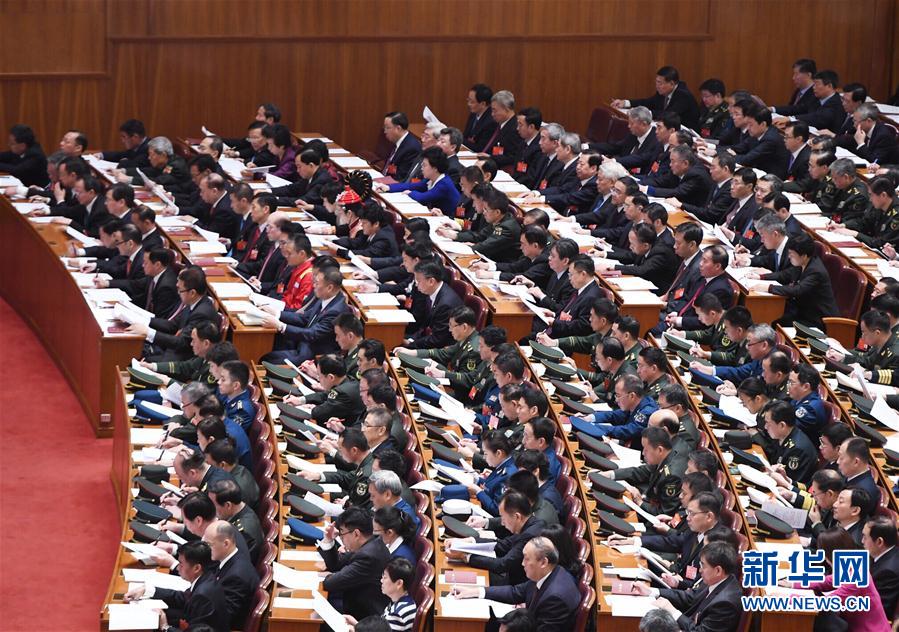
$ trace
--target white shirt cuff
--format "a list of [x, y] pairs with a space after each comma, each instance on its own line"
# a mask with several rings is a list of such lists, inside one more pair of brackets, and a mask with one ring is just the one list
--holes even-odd
[[154, 329], [150, 328], [147, 332], [146, 336], [146, 340], [150, 343], [154, 343], [156, 331]]
[[318, 547], [322, 550], [326, 550], [324, 551], [331, 550], [335, 545], [335, 541], [331, 540], [332, 541], [326, 540], [322, 540], [318, 542]]
[[145, 590], [143, 596], [144, 599], [152, 598], [155, 594], [155, 586], [151, 584], [145, 584]]

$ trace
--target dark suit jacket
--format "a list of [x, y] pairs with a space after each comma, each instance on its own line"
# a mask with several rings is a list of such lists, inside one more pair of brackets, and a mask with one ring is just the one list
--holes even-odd
[[616, 266], [623, 274], [641, 277], [653, 283], [659, 288], [659, 292], [663, 293], [667, 291], [677, 271], [679, 260], [671, 247], [657, 241], [646, 254], [638, 259], [631, 265]]
[[839, 311], [834, 295], [830, 278], [822, 261], [814, 256], [804, 270], [797, 267], [791, 267], [780, 272], [762, 275], [762, 279], [774, 281], [781, 284], [771, 288], [770, 293], [788, 297], [783, 319], [786, 324], [796, 320], [808, 325], [823, 327], [822, 317], [839, 316]]
[[352, 250], [355, 255], [371, 257], [390, 257], [399, 255], [394, 229], [391, 224], [382, 227], [373, 235], [369, 238], [360, 231], [356, 237], [340, 237], [334, 243], [339, 247], [337, 257], [348, 258], [348, 251]]
[[226, 193], [220, 200], [209, 208], [208, 215], [204, 218], [200, 218], [198, 225], [202, 228], [218, 233], [221, 237], [229, 239], [232, 243], [236, 241], [241, 223], [241, 217], [232, 210], [230, 195]]
[[572, 576], [563, 568], [556, 566], [538, 591], [536, 582], [530, 581], [515, 585], [491, 586], [486, 588], [486, 598], [506, 603], [515, 604], [524, 603], [536, 623], [536, 630], [543, 632], [573, 630], [580, 600], [580, 592]]
[[698, 205], [703, 204], [708, 198], [714, 186], [713, 182], [706, 168], [700, 164], [692, 165], [680, 178], [671, 173], [671, 187], [650, 187], [648, 191], [650, 195], [663, 198], [674, 197], [683, 203]]
[[667, 599], [682, 613], [677, 622], [681, 630], [692, 632], [736, 632], [742, 615], [741, 589], [736, 577], [730, 576], [716, 588], [713, 593], [709, 594], [708, 587], [701, 583], [699, 587], [686, 590], [661, 589], [660, 596]]
[[754, 143], [742, 143], [734, 148], [736, 154], [736, 160], [740, 165], [756, 168], [784, 179], [786, 176], [789, 159], [789, 153], [777, 128], [772, 126], [768, 128], [761, 138]]
[[405, 180], [413, 166], [422, 148], [418, 139], [413, 134], [408, 133], [402, 140], [399, 146], [385, 163], [384, 169], [384, 173], [399, 182]]
[[521, 532], [498, 540], [494, 548], [495, 558], [478, 555], [471, 555], [468, 565], [478, 568], [489, 570], [491, 574], [490, 585], [509, 584], [514, 585], [524, 583], [527, 579], [521, 564], [523, 557], [523, 548], [532, 538], [539, 536], [545, 525], [544, 521], [536, 518], [532, 515], [524, 525]]
[[596, 175], [583, 182], [577, 181], [577, 186], [569, 189], [553, 193], [544, 193], [546, 202], [557, 211], [564, 214], [570, 209], [574, 212], [579, 213], [588, 212], [593, 205], [598, 195], [598, 191], [596, 181]]
[[596, 228], [603, 228], [608, 217], [613, 215], [614, 209], [610, 194], [603, 199], [597, 191], [597, 196], [591, 209], [584, 213], [579, 213], [574, 216], [576, 221], [582, 226]]
[[[570, 283], [568, 271], [563, 272], [561, 276], [557, 276], [551, 269], [546, 289], [544, 291], [546, 296], [538, 301], [538, 305], [558, 313], [568, 301], [574, 290]], [[539, 321], [541, 325], [543, 321]]]
[[139, 295], [139, 288], [135, 288], [135, 283], [141, 283], [145, 276], [143, 267], [143, 263], [146, 252], [143, 248], [139, 248], [129, 266], [127, 257], [119, 257], [115, 259], [119, 264], [115, 270], [107, 270], [114, 277], [110, 282], [109, 287], [122, 289], [132, 297], [132, 299]]
[[122, 151], [109, 151], [101, 153], [103, 160], [118, 163], [119, 168], [140, 168], [143, 170], [150, 165], [148, 157], [148, 146], [150, 138], [146, 137], [137, 147]]
[[699, 106], [695, 98], [687, 87], [685, 82], [681, 81], [672, 93], [667, 107], [665, 107], [665, 97], [658, 93], [650, 97], [643, 99], [630, 100], [631, 107], [644, 106], [651, 110], [654, 119], [658, 119], [665, 112], [675, 112], [681, 117], [682, 124], [695, 129], [699, 119]]
[[344, 294], [340, 291], [326, 307], [324, 311], [321, 311], [321, 299], [313, 298], [311, 303], [301, 312], [285, 311], [281, 313], [280, 320], [288, 325], [282, 335], [289, 339], [309, 346], [314, 357], [326, 353], [336, 353], [339, 349], [333, 335], [334, 322], [340, 314], [350, 312], [349, 308], [345, 301]]
[[560, 306], [560, 310], [556, 312], [556, 317], [550, 331], [551, 337], [557, 339], [563, 337], [589, 335], [592, 331], [589, 321], [591, 308], [596, 299], [606, 296], [596, 281], [592, 281], [589, 285], [581, 290], [580, 294], [573, 294], [566, 303]]
[[470, 113], [463, 131], [464, 145], [474, 152], [480, 152], [484, 150], [487, 142], [491, 137], [495, 130], [497, 125], [491, 115], [489, 107], [478, 119], [475, 114]]
[[[738, 235], [742, 233], [754, 218], [756, 213], [759, 208], [754, 196], [750, 196], [744, 204], [727, 224], [727, 228], [733, 231]], [[739, 200], [735, 199], [731, 207], [722, 219], [723, 221], [733, 208], [733, 205], [739, 204]]]
[[719, 187], [713, 183], [706, 200], [703, 203], [698, 205], [687, 203], [683, 203], [683, 208], [687, 211], [697, 216], [700, 220], [714, 224], [720, 224], [733, 202], [731, 195], [731, 189], [732, 179], [729, 179]]
[[259, 583], [259, 577], [250, 560], [248, 552], [244, 549], [238, 549], [237, 553], [222, 567], [216, 569], [216, 580], [223, 590], [227, 604], [227, 610], [230, 616], [230, 629], [242, 629], [252, 606], [254, 595]]
[[423, 349], [442, 348], [453, 343], [449, 330], [449, 314], [457, 307], [463, 304], [462, 300], [449, 284], [445, 282], [438, 291], [432, 307], [426, 297], [423, 307], [425, 311], [425, 318], [421, 327], [412, 336], [413, 342], [405, 346], [411, 349]]
[[[810, 190], [814, 182], [809, 173], [809, 157], [812, 149], [805, 144], [790, 165], [788, 160], [787, 180], [790, 182], [785, 182], [784, 190], [794, 192], [804, 192]], [[792, 183], [795, 187], [789, 187], [786, 185]]]
[[809, 112], [815, 103], [818, 103], [818, 99], [814, 95], [813, 87], [809, 86], [797, 102], [797, 97], [799, 94], [799, 89], [794, 90], [791, 96], [789, 105], [777, 106], [775, 111], [779, 114], [786, 116], [794, 116]]
[[483, 151], [492, 157], [496, 163], [500, 168], [511, 166], [513, 167], [521, 158], [524, 147], [524, 142], [517, 130], [516, 119], [514, 116], [501, 126], [499, 131], [492, 143], [488, 142]]
[[521, 155], [518, 161], [514, 166], [513, 174], [513, 178], [517, 181], [530, 188], [536, 175], [536, 168], [543, 154], [540, 148], [538, 135], [528, 145], [523, 139]]
[[113, 220], [113, 216], [106, 210], [105, 195], [100, 195], [95, 199], [89, 214], [86, 205], [78, 204], [65, 210], [64, 215], [72, 219], [71, 226], [77, 230], [93, 237], [97, 237], [101, 226]]
[[815, 98], [810, 104], [810, 106], [806, 113], [796, 115], [797, 119], [805, 122], [809, 125], [821, 129], [826, 129], [831, 131], [836, 134], [840, 131], [846, 114], [839, 94], [835, 93], [822, 104], [819, 99]]
[[650, 129], [644, 141], [640, 145], [638, 137], [629, 133], [622, 141], [591, 144], [591, 148], [606, 156], [615, 156], [620, 164], [632, 173], [643, 175], [649, 173], [652, 165], [661, 150], [661, 146], [653, 129]]
[[152, 318], [149, 326], [156, 331], [153, 345], [171, 352], [181, 359], [185, 359], [191, 355], [190, 341], [192, 329], [202, 322], [209, 321], [219, 325], [219, 315], [210, 297], [205, 295], [191, 310], [186, 307], [172, 318]]
[[[228, 612], [228, 605], [223, 588], [216, 581], [215, 572], [208, 570], [199, 578], [191, 591], [176, 591], [169, 589], [159, 588], [155, 590], [154, 597], [163, 600], [171, 609], [167, 611], [167, 621], [170, 626], [178, 627], [180, 619], [191, 625], [205, 623], [217, 631], [225, 631], [230, 629], [230, 620]], [[173, 614], [177, 614], [179, 618], [173, 620]]]
[[19, 156], [10, 151], [0, 152], [0, 172], [5, 172], [17, 178], [26, 186], [46, 186], [49, 181], [47, 174], [47, 159], [39, 143], [35, 143]]
[[[177, 273], [171, 268], [166, 268], [154, 286], [152, 277], [144, 276], [142, 280], [133, 284], [134, 292], [133, 299], [135, 304], [154, 313], [156, 317], [167, 318], [174, 312], [180, 301], [176, 287]], [[152, 285], [152, 300], [148, 294]]]
[[[719, 299], [723, 307], [727, 310], [734, 302], [734, 293], [727, 274], [721, 274], [705, 284], [697, 297], [709, 293], [715, 294]], [[683, 313], [682, 318], [683, 319], [681, 329], [688, 330], [702, 329], [705, 326], [699, 320], [694, 307], [691, 306], [688, 310]], [[706, 279], [700, 278], [698, 283], [687, 292], [684, 297], [688, 302]]]
[[338, 554], [336, 545], [328, 550], [318, 549], [330, 574], [323, 580], [323, 586], [328, 592], [337, 594], [343, 601], [342, 613], [351, 615], [359, 620], [371, 615], [381, 615], [388, 602], [388, 598], [381, 592], [380, 579], [384, 569], [392, 557], [380, 537], [374, 536], [358, 550], [352, 553]]
[[536, 164], [533, 182], [528, 185], [534, 190], [544, 190], [557, 184], [563, 167], [562, 163], [554, 157], [552, 158], [542, 153]]
[[897, 601], [899, 601], [899, 548], [895, 547], [885, 553], [876, 561], [872, 561], [871, 572], [885, 612], [887, 613], [887, 617], [891, 619], [896, 609]]
[[677, 312], [689, 301], [702, 279], [699, 273], [699, 262], [701, 257], [701, 253], [697, 253], [690, 262], [678, 276], [677, 272], [673, 281], [668, 291], [668, 301], [662, 316], [672, 312]]
[[301, 178], [291, 184], [272, 189], [272, 194], [278, 196], [279, 205], [286, 206], [294, 206], [296, 200], [301, 199], [313, 205], [322, 203], [321, 191], [324, 186], [334, 181], [329, 172], [326, 168], [320, 167], [313, 175], [311, 179], [307, 179]]
[[161, 231], [158, 228], [147, 234], [142, 236], [142, 246], [145, 251], [149, 252], [157, 248], [165, 247], [165, 245]]
[[870, 162], [876, 161], [880, 164], [894, 164], [899, 161], [899, 148], [895, 131], [882, 122], [878, 121], [873, 128], [865, 144], [860, 147], [853, 147], [852, 151], [862, 158]]

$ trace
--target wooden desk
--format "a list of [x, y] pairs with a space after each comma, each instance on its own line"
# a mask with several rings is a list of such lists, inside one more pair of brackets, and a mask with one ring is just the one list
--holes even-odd
[[127, 366], [132, 358], [141, 355], [143, 337], [124, 334], [108, 334], [102, 330], [81, 290], [59, 257], [64, 254], [67, 240], [64, 227], [57, 224], [33, 224], [18, 212], [6, 198], [0, 198], [0, 286], [0, 293], [31, 327], [70, 384], [97, 436], [110, 437], [113, 433], [112, 415], [115, 406], [116, 366]]

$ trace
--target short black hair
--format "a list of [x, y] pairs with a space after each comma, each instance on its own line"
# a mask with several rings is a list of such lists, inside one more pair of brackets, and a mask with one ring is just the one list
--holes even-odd
[[192, 565], [201, 565], [204, 569], [210, 565], [212, 561], [211, 554], [211, 548], [207, 542], [200, 540], [198, 541], [189, 541], [182, 545], [178, 549], [178, 557], [182, 559], [185, 563]]
[[475, 83], [470, 89], [474, 94], [476, 101], [480, 103], [489, 104], [493, 95], [492, 89], [487, 85], [483, 83]]
[[532, 513], [532, 503], [525, 494], [515, 491], [507, 491], [501, 498], [499, 504], [506, 513], [518, 513], [524, 516], [530, 516]]
[[131, 136], [137, 135], [142, 137], [147, 135], [144, 123], [142, 121], [135, 119], [128, 119], [119, 126], [119, 131]]
[[710, 78], [701, 83], [699, 87], [700, 91], [704, 91], [724, 97], [726, 93], [725, 85], [722, 80], [715, 78]]
[[385, 118], [389, 118], [392, 124], [400, 127], [403, 129], [408, 129], [409, 125], [409, 120], [406, 114], [402, 112], [393, 111], [385, 114]]
[[364, 327], [362, 322], [353, 313], [343, 313], [338, 316], [334, 323], [334, 328], [339, 327], [344, 331], [360, 337], [364, 334]]
[[334, 375], [339, 377], [346, 376], [346, 365], [343, 359], [335, 353], [321, 355], [318, 359], [316, 363], [321, 375]]
[[386, 351], [383, 342], [376, 339], [366, 338], [359, 342], [358, 348], [360, 351], [364, 350], [366, 358], [374, 361], [381, 365], [386, 359]]
[[350, 531], [358, 529], [363, 535], [370, 536], [373, 532], [372, 514], [368, 510], [358, 507], [353, 506], [346, 509], [345, 511], [335, 518], [334, 525], [338, 528], [342, 527]]
[[246, 388], [248, 386], [250, 377], [250, 371], [247, 364], [239, 360], [232, 360], [221, 365], [221, 369], [227, 372], [229, 376], [240, 384], [242, 388]]

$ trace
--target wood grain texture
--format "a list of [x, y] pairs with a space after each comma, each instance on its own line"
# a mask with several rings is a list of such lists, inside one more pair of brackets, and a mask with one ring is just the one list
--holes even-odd
[[518, 106], [540, 106], [545, 118], [582, 132], [594, 106], [615, 97], [645, 96], [651, 92], [655, 68], [675, 64], [692, 90], [707, 77], [720, 77], [729, 89], [750, 88], [771, 104], [786, 100], [792, 90], [789, 67], [796, 57], [813, 56], [821, 68], [837, 69], [842, 82], [863, 81], [877, 100], [889, 97], [899, 79], [897, 0], [595, 0], [331, 0], [325, 3], [303, 0], [0, 0], [0, 89], [0, 118], [5, 126], [22, 120], [33, 125], [45, 147], [53, 147], [68, 127], [84, 129], [94, 147], [117, 147], [117, 124], [129, 117], [143, 118], [152, 134], [196, 137], [202, 124], [225, 135], [241, 135], [260, 101], [277, 102], [292, 130], [319, 130], [355, 150], [372, 146], [384, 111], [406, 110], [415, 121], [426, 103], [448, 124], [464, 124], [467, 87], [479, 80], [515, 92]]

